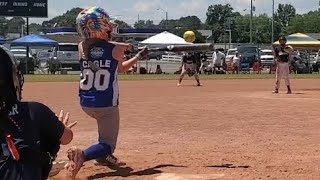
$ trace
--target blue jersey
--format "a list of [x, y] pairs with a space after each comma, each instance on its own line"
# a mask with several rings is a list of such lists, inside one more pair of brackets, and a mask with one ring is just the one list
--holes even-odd
[[80, 88], [79, 93], [81, 106], [86, 107], [110, 107], [118, 105], [118, 100], [119, 94], [117, 76], [118, 65], [118, 61], [112, 56], [113, 50], [116, 45], [105, 41], [93, 43], [89, 48], [87, 56], [87, 60], [83, 59], [80, 60], [81, 75]]

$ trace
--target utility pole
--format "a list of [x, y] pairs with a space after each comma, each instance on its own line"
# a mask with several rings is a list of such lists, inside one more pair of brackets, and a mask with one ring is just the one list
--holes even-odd
[[252, 26], [253, 22], [252, 24], [253, 14], [253, 0], [251, 0], [250, 16], [250, 43], [252, 43]]
[[229, 33], [229, 50], [231, 48], [232, 38], [231, 22], [231, 19], [232, 21], [231, 17], [229, 17], [227, 18], [228, 24], [228, 30], [227, 30]]
[[[272, 0], [272, 25], [271, 40], [271, 44], [273, 44], [274, 40], [274, 0]], [[320, 6], [320, 2], [319, 0], [319, 4]]]
[[[26, 59], [26, 73], [24, 74], [28, 74], [28, 63], [30, 59], [28, 59], [32, 57], [29, 57], [29, 53], [30, 49], [29, 48], [31, 47], [27, 46], [26, 47], [26, 54], [27, 52]], [[29, 17], [26, 17], [26, 32], [28, 36], [29, 34]]]
[[166, 30], [168, 30], [168, 12], [161, 8], [157, 8], [157, 10], [160, 10], [164, 12], [165, 14], [165, 19], [166, 23], [165, 21], [166, 26]]
[[28, 36], [29, 34], [29, 17], [27, 17], [26, 20], [26, 31], [28, 32], [26, 32]]
[[166, 13], [166, 30], [168, 30], [168, 12], [166, 10], [165, 15]]
[[225, 51], [227, 48], [226, 41], [226, 37], [227, 25], [225, 21], [224, 23], [224, 34], [223, 32], [224, 43], [225, 49], [224, 47]]

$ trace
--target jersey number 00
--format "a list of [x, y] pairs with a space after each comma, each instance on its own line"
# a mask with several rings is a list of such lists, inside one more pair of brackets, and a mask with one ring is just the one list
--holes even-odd
[[110, 73], [108, 70], [104, 69], [99, 69], [98, 71], [94, 72], [90, 69], [84, 69], [82, 75], [85, 76], [85, 79], [81, 80], [80, 84], [80, 88], [83, 90], [89, 90], [93, 88], [93, 87], [98, 91], [104, 91], [108, 89], [110, 81]]

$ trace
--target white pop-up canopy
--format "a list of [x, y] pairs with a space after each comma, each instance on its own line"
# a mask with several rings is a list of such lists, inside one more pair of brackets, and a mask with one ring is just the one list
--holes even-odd
[[144, 45], [151, 46], [156, 46], [173, 45], [182, 45], [193, 44], [188, 42], [187, 42], [182, 38], [169, 32], [165, 31], [161, 33], [153, 36], [139, 43], [139, 45], [144, 46]]

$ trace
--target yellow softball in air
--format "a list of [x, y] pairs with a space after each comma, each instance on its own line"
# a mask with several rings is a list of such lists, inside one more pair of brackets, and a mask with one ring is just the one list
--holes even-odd
[[195, 33], [192, 31], [186, 31], [183, 36], [183, 37], [186, 42], [193, 43], [196, 39]]

